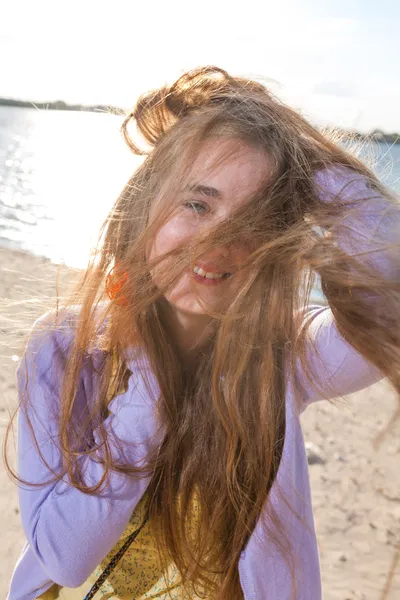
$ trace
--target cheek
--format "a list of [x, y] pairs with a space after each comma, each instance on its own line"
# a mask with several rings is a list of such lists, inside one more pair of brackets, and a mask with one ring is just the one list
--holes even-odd
[[251, 254], [251, 250], [245, 246], [241, 245], [236, 247], [231, 248], [230, 253], [230, 258], [229, 262], [233, 265], [240, 270], [242, 264], [244, 264]]
[[184, 241], [187, 236], [180, 226], [179, 226], [178, 219], [173, 219], [160, 228], [155, 236], [151, 245], [148, 250], [147, 257], [149, 261], [153, 260], [160, 257], [179, 246]]
[[[158, 259], [184, 244], [191, 239], [195, 232], [181, 216], [178, 215], [171, 219], [159, 229], [152, 242], [147, 249], [146, 255], [149, 263]], [[162, 262], [151, 270], [151, 276], [154, 282], [157, 287], [162, 287], [165, 282], [165, 278], [164, 274], [169, 271], [168, 263], [172, 258]]]

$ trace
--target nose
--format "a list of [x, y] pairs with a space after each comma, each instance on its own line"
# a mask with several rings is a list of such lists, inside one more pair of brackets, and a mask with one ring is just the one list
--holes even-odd
[[220, 256], [225, 257], [229, 255], [230, 251], [229, 247], [221, 245], [214, 249], [211, 253], [212, 256]]
[[211, 252], [199, 257], [199, 262], [197, 263], [205, 269], [220, 271], [228, 271], [230, 272], [236, 268], [238, 263], [237, 258], [234, 252], [228, 247], [221, 246], [215, 249]]
[[211, 253], [207, 254], [207, 260], [209, 260], [213, 262], [220, 262], [228, 258], [230, 253], [229, 248], [222, 246], [215, 248]]

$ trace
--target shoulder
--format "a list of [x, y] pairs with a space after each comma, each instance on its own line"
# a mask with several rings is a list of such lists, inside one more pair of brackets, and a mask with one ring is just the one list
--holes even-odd
[[70, 311], [64, 313], [52, 311], [43, 315], [35, 321], [28, 339], [20, 362], [17, 368], [17, 380], [20, 393], [34, 389], [48, 387], [54, 392], [58, 389], [62, 379], [68, 357], [72, 348], [74, 336], [73, 332], [76, 327], [73, 323], [74, 313]]
[[26, 345], [26, 355], [39, 357], [46, 362], [46, 359], [51, 360], [53, 354], [59, 353], [63, 355], [67, 355], [74, 341], [77, 324], [78, 314], [78, 309], [74, 307], [71, 309], [65, 309], [61, 311], [51, 311], [46, 313], [37, 319], [34, 323]]
[[[77, 332], [80, 310], [80, 306], [73, 306], [68, 308], [64, 308], [60, 310], [47, 312], [35, 321], [28, 339], [23, 356], [22, 360], [18, 368], [20, 372], [22, 366], [27, 364], [42, 372], [53, 372], [63, 370], [72, 352]], [[91, 360], [99, 361], [104, 354], [94, 345], [91, 351]], [[85, 365], [88, 361], [88, 352], [85, 352]]]

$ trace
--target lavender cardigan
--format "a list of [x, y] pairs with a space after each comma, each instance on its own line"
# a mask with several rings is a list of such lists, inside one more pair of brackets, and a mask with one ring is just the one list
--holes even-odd
[[[118, 541], [126, 527], [133, 511], [146, 489], [149, 479], [136, 480], [117, 473], [112, 473], [107, 494], [102, 496], [86, 495], [72, 487], [67, 480], [33, 489], [21, 485], [19, 491], [20, 510], [26, 541], [12, 576], [7, 600], [34, 600], [55, 582], [69, 588], [81, 585]], [[319, 559], [313, 518], [307, 461], [299, 418], [301, 413], [309, 403], [319, 399], [303, 377], [300, 367], [296, 377], [302, 391], [302, 402], [295, 401], [291, 381], [287, 382], [286, 407], [286, 436], [280, 468], [268, 500], [277, 512], [291, 546], [294, 558], [297, 589], [293, 597], [290, 570], [270, 535], [265, 535], [260, 519], [239, 561], [240, 580], [245, 600], [321, 600]], [[40, 343], [33, 341], [29, 344], [18, 372], [18, 381], [21, 391], [28, 371], [34, 408], [29, 414], [44, 457], [55, 472], [60, 468], [60, 456], [54, 441], [58, 434], [55, 416], [60, 388], [60, 377], [56, 370], [56, 355], [60, 348], [67, 347], [74, 334], [73, 324], [56, 332]], [[380, 373], [353, 349], [339, 334], [329, 308], [313, 306], [308, 309], [305, 318], [312, 320], [310, 332], [314, 343], [309, 350], [315, 380], [329, 397], [353, 393], [381, 379]], [[134, 448], [124, 451], [125, 460], [137, 461], [145, 457], [151, 444], [161, 441], [154, 406], [148, 395], [137, 364], [132, 360], [129, 366], [132, 372], [127, 392], [115, 398], [110, 405], [110, 413], [105, 422], [112, 440], [114, 435], [122, 440], [139, 443]], [[381, 239], [400, 242], [399, 210], [390, 218], [382, 217], [388, 201], [378, 198], [370, 201], [354, 221], [345, 224], [358, 232], [358, 251], [375, 249], [373, 235], [379, 231]], [[18, 425], [18, 467], [20, 477], [39, 482], [49, 478], [49, 472], [33, 445], [26, 414], [21, 410]], [[326, 202], [349, 182], [345, 195], [352, 198], [371, 196], [363, 179], [340, 167], [317, 173], [316, 178]], [[96, 393], [96, 381], [92, 371], [84, 367], [77, 402], [77, 411], [84, 411]], [[399, 265], [385, 253], [371, 255], [384, 274], [398, 277]], [[102, 468], [92, 457], [81, 457], [87, 478], [96, 482], [101, 475]], [[343, 248], [348, 243], [343, 235]], [[115, 445], [114, 450], [117, 455], [119, 446]], [[275, 528], [270, 521], [270, 532]]]

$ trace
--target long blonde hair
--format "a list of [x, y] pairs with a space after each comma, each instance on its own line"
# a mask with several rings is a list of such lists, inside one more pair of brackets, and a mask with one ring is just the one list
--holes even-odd
[[[143, 95], [123, 123], [122, 131], [131, 150], [146, 157], [122, 191], [104, 225], [97, 251], [71, 301], [78, 309], [72, 348], [61, 358], [63, 378], [59, 425], [64, 471], [75, 486], [88, 493], [98, 493], [112, 468], [137, 476], [147, 471], [152, 474], [148, 490], [150, 518], [160, 550], [173, 560], [185, 580], [221, 600], [243, 598], [238, 575], [238, 560], [263, 510], [280, 465], [285, 437], [285, 412], [286, 372], [294, 373], [296, 359], [300, 359], [307, 373], [306, 353], [307, 331], [301, 328], [301, 311], [310, 294], [314, 273], [318, 273], [341, 334], [400, 389], [400, 342], [396, 319], [398, 288], [366, 261], [343, 250], [338, 235], [351, 208], [340, 196], [324, 202], [314, 176], [320, 170], [339, 165], [367, 179], [372, 197], [381, 194], [390, 201], [391, 196], [365, 165], [315, 128], [256, 81], [235, 77], [216, 67], [204, 67], [185, 74], [173, 84]], [[179, 193], [188, 178], [194, 158], [208, 139], [233, 139], [264, 151], [273, 161], [273, 173], [253, 197], [230, 219], [159, 260], [175, 258], [165, 289], [155, 288], [146, 259], [146, 247], [169, 212], [170, 199]], [[176, 282], [183, 268], [218, 245], [231, 243], [240, 237], [251, 241], [252, 251], [246, 265], [249, 275], [227, 309], [213, 316], [217, 324], [212, 338], [191, 371], [185, 366], [162, 318], [161, 303], [166, 290]], [[111, 385], [126, 375], [128, 350], [141, 347], [158, 383], [158, 396], [153, 398], [165, 434], [160, 446], [142, 467], [113, 463], [101, 417], [107, 413]], [[99, 348], [102, 353], [101, 368], [93, 366], [93, 376], [98, 379], [100, 392], [87, 423], [77, 428], [71, 419], [82, 366]], [[96, 453], [97, 447], [86, 446], [83, 431], [98, 426], [105, 456], [103, 481], [91, 488], [85, 481], [77, 460], [80, 453]], [[121, 295], [108, 302], [105, 283], [112, 269], [111, 278], [125, 277]], [[200, 508], [196, 530], [190, 527], [194, 497]], [[156, 197], [161, 198], [156, 219], [149, 221], [149, 209]], [[148, 151], [128, 131], [133, 123], [148, 146]], [[385, 307], [385, 313], [375, 310], [377, 298]], [[59, 318], [47, 320], [46, 327], [59, 325]], [[21, 402], [29, 402], [29, 387]]]

